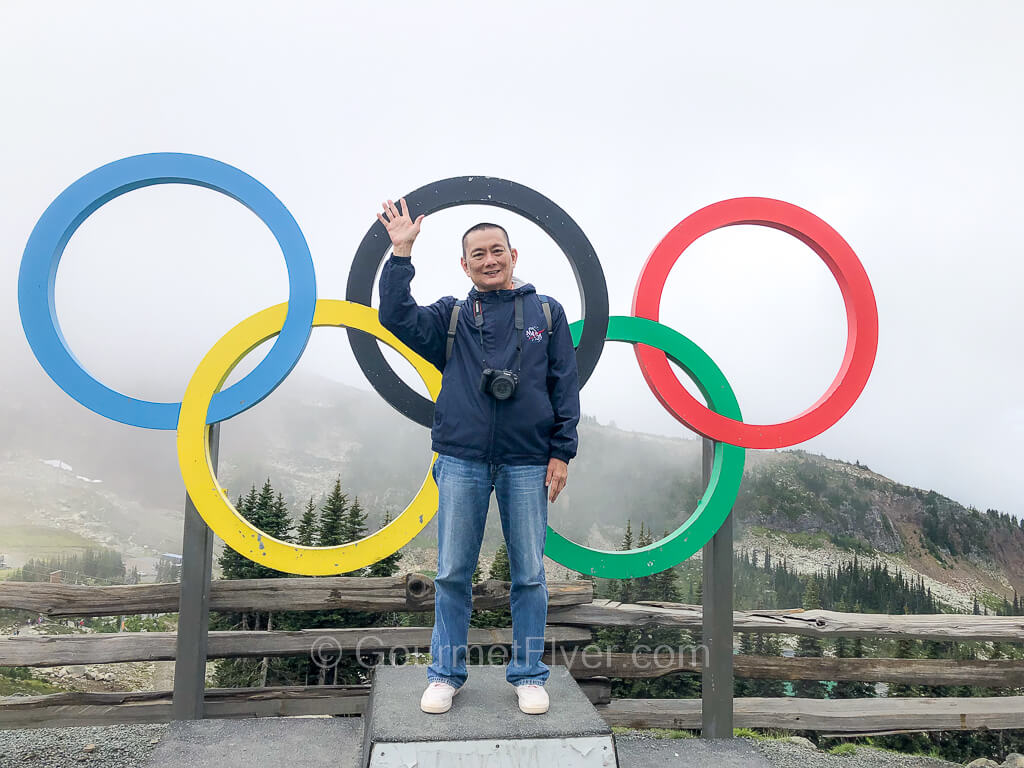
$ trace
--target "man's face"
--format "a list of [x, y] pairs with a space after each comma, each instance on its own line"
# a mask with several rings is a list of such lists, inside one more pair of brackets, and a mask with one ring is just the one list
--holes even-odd
[[517, 258], [516, 250], [510, 248], [503, 232], [495, 227], [471, 232], [466, 236], [462, 264], [464, 270], [479, 291], [490, 291], [512, 288], [512, 274]]

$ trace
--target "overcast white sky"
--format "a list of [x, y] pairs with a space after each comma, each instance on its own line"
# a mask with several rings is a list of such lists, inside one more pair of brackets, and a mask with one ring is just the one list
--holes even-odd
[[[629, 314], [634, 283], [650, 250], [673, 225], [698, 208], [724, 198], [752, 195], [780, 198], [808, 209], [834, 226], [857, 251], [873, 283], [880, 314], [880, 345], [872, 378], [858, 403], [835, 427], [803, 447], [869, 466], [902, 482], [938, 490], [968, 504], [1024, 514], [1019, 477], [1024, 438], [1022, 268], [1024, 7], [1015, 2], [739, 3], [209, 3], [49, 2], [0, 5], [0, 66], [4, 117], [0, 147], [0, 281], [5, 370], [36, 365], [21, 332], [15, 288], [22, 248], [38, 216], [59, 192], [84, 173], [117, 158], [149, 151], [197, 152], [233, 164], [266, 184], [295, 215], [312, 249], [320, 298], [343, 298], [351, 257], [382, 200], [456, 174], [502, 176], [533, 187], [566, 208], [593, 242], [607, 275], [613, 314]], [[124, 195], [91, 216], [68, 246], [57, 280], [58, 312], [69, 344], [91, 371], [109, 385], [136, 396], [177, 401], [200, 356], [236, 321], [288, 296], [284, 263], [268, 230], [241, 205], [206, 189], [161, 186]], [[729, 376], [748, 421], [773, 422], [796, 416], [824, 392], [843, 358], [845, 323], [840, 294], [824, 264], [798, 241], [771, 229], [735, 227], [704, 237], [681, 258], [666, 288], [661, 320], [701, 344]], [[519, 274], [579, 314], [579, 299], [567, 262], [540, 229], [495, 209], [456, 208], [427, 219], [413, 257], [420, 270], [413, 289], [421, 303], [469, 289], [458, 263], [458, 233], [482, 218], [506, 224], [520, 253]], [[582, 396], [584, 410], [627, 429], [688, 435], [651, 396], [626, 345], [611, 344]], [[367, 388], [341, 333], [318, 329], [298, 367]]]

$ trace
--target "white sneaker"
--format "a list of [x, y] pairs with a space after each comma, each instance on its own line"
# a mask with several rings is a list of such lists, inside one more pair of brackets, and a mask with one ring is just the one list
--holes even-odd
[[461, 690], [447, 683], [437, 681], [429, 683], [421, 698], [420, 707], [423, 712], [435, 714], [445, 713], [451, 708], [453, 697]]
[[525, 684], [515, 686], [517, 696], [520, 710], [527, 714], [541, 714], [547, 712], [549, 708], [549, 697], [543, 685], [535, 684]]

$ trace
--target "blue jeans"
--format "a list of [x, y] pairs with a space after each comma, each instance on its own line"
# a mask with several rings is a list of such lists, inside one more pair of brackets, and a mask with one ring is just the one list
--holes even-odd
[[548, 591], [543, 562], [547, 528], [547, 509], [546, 466], [517, 466], [465, 460], [440, 454], [432, 469], [439, 490], [438, 527], [438, 567], [435, 579], [435, 619], [431, 644], [432, 661], [427, 670], [428, 681], [443, 681], [459, 689], [467, 680], [466, 658], [472, 600], [471, 579], [478, 562], [492, 488], [496, 494], [511, 570], [510, 604], [513, 626], [512, 658], [506, 669], [506, 680], [513, 685], [544, 684], [550, 674], [549, 667], [541, 661], [547, 617]]

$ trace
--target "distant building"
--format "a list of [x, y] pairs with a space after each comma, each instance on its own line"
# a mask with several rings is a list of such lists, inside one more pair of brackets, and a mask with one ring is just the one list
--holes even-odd
[[2, 569], [6, 568], [5, 554], [1, 553], [0, 554], [0, 569]]
[[63, 579], [63, 570], [56, 570], [49, 573], [49, 583], [62, 583]]
[[183, 558], [182, 555], [173, 553], [162, 553], [157, 560], [156, 569], [156, 583], [167, 583], [180, 581], [180, 577]]

